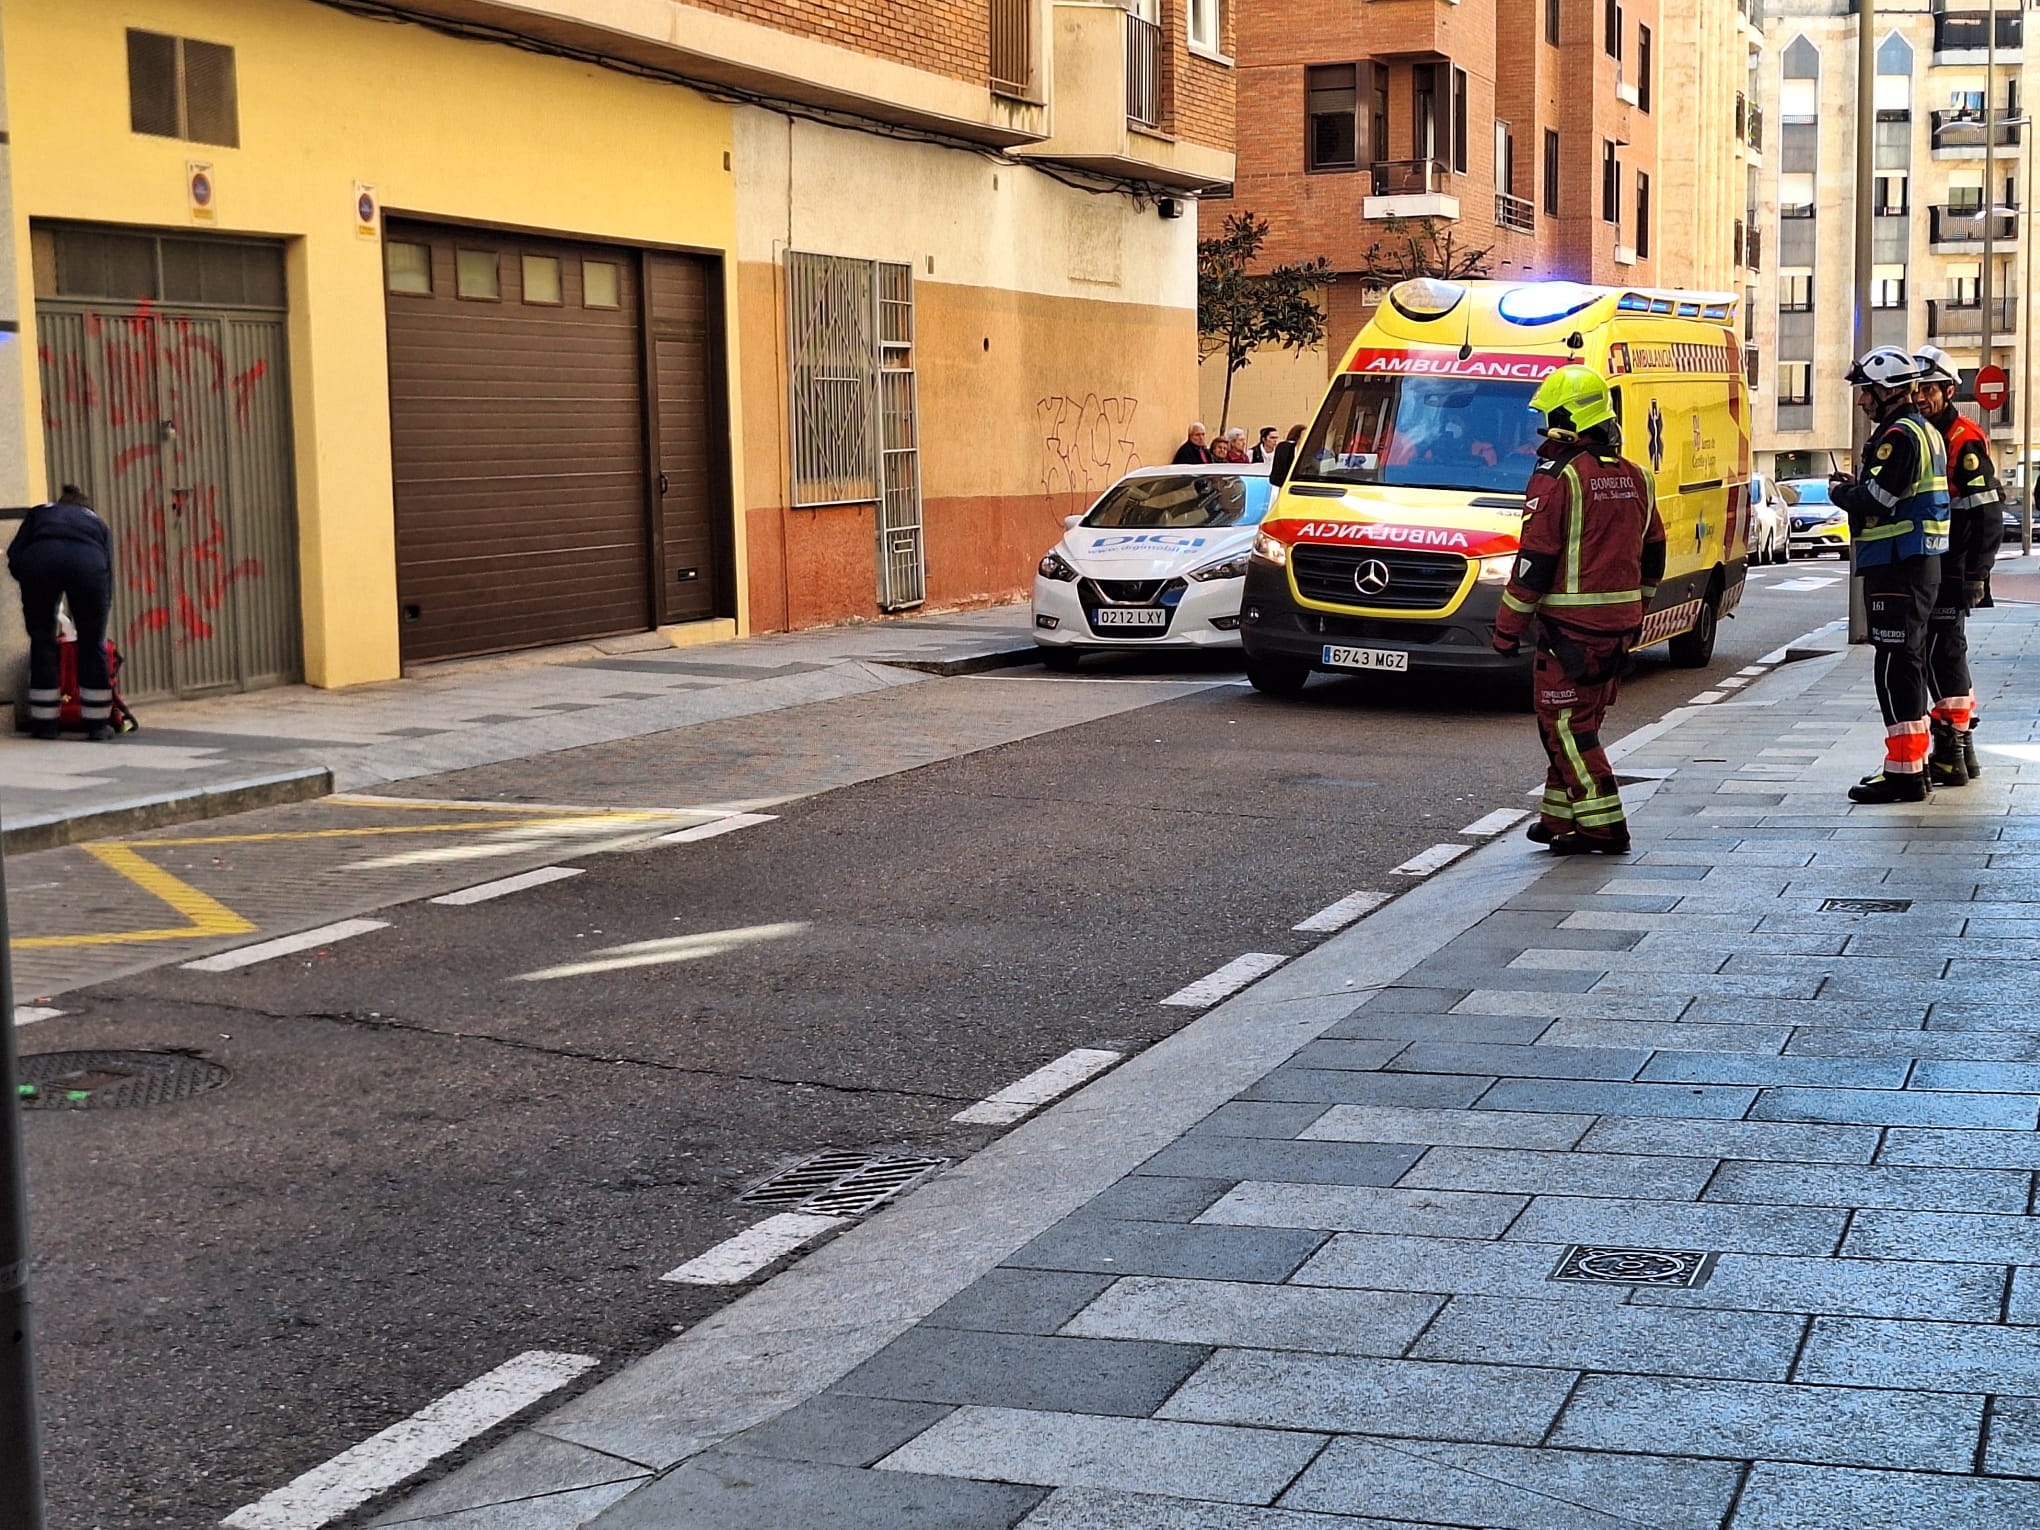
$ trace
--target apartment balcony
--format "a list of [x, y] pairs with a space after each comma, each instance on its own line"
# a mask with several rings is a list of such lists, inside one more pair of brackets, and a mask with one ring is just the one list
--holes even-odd
[[[1986, 9], [1942, 10], [1936, 9], [1931, 63], [1935, 66], [1984, 65], [1989, 57], [1989, 13]], [[2022, 60], [2022, 15], [2020, 11], [2001, 6], [1997, 13], [1996, 61], [2000, 64], [2019, 64]]]
[[[1927, 334], [1929, 339], [1974, 349], [1980, 346], [1984, 310], [1981, 303], [1961, 303], [1944, 300], [1928, 300], [1927, 305]], [[1991, 303], [1993, 339], [2016, 334], [2017, 302], [2006, 299]]]
[[1930, 242], [1935, 253], [1967, 254], [1981, 250], [1986, 222], [1990, 224], [1993, 243], [1996, 247], [2009, 248], [2016, 242], [2018, 221], [2016, 213], [1997, 215], [1987, 220], [1975, 209], [1938, 205], [1930, 208]]
[[1535, 206], [1529, 199], [1505, 193], [1497, 193], [1496, 202], [1495, 220], [1498, 227], [1519, 232], [1533, 232], [1535, 227]]
[[1744, 265], [1752, 272], [1762, 271], [1762, 234], [1760, 229], [1751, 227], [1746, 230], [1744, 238]]
[[1987, 140], [1997, 149], [2016, 151], [2021, 144], [2023, 123], [2019, 120], [2006, 120], [2009, 114], [2000, 113], [1998, 122], [1987, 125], [1981, 113], [1964, 110], [1944, 110], [1931, 113], [1931, 156], [1935, 161], [1985, 159]]
[[1075, 0], [1056, 0], [1051, 13], [1053, 103], [1049, 136], [1013, 151], [1029, 159], [1050, 160], [1110, 176], [1132, 178], [1187, 189], [1233, 180], [1234, 156], [1229, 152], [1180, 140], [1168, 131], [1169, 106], [1163, 87], [1167, 32], [1117, 4]]
[[1761, 105], [1751, 101], [1746, 108], [1746, 141], [1749, 148], [1760, 152], [1764, 146], [1764, 114]]
[[1450, 191], [1451, 177], [1441, 160], [1426, 159], [1377, 162], [1372, 168], [1372, 194], [1363, 199], [1362, 215], [1367, 220], [1433, 218], [1456, 221], [1461, 217], [1459, 198]]

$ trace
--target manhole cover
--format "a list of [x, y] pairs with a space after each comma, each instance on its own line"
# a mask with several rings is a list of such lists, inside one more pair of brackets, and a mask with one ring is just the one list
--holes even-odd
[[738, 1197], [740, 1202], [791, 1209], [821, 1215], [854, 1216], [873, 1211], [948, 1165], [948, 1159], [842, 1150], [820, 1153], [777, 1173]]
[[18, 1091], [22, 1107], [34, 1109], [108, 1109], [153, 1105], [182, 1100], [225, 1084], [231, 1076], [227, 1069], [204, 1059], [180, 1053], [137, 1051], [69, 1051], [26, 1055], [18, 1059]]
[[1692, 1288], [1703, 1285], [1713, 1270], [1717, 1255], [1702, 1251], [1645, 1249], [1603, 1246], [1569, 1245], [1549, 1279], [1555, 1281]]
[[1821, 912], [1841, 912], [1863, 914], [1888, 913], [1903, 913], [1909, 911], [1913, 900], [1906, 899], [1851, 898], [1840, 897], [1824, 899], [1821, 905]]

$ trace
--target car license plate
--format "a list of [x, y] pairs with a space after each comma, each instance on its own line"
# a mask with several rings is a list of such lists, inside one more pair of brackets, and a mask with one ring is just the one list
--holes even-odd
[[1329, 667], [1336, 667], [1404, 672], [1408, 670], [1409, 656], [1406, 651], [1326, 645], [1322, 652], [1322, 663]]
[[1099, 628], [1110, 627], [1159, 628], [1167, 626], [1171, 613], [1165, 608], [1120, 608], [1106, 607], [1097, 609], [1093, 616]]

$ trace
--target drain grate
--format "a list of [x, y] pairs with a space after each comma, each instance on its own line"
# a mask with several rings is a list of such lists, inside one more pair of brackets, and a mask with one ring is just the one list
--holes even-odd
[[945, 1158], [834, 1150], [815, 1155], [774, 1174], [737, 1198], [742, 1203], [792, 1209], [819, 1215], [856, 1216], [875, 1210], [947, 1166]]
[[69, 1051], [26, 1055], [18, 1059], [18, 1094], [22, 1108], [64, 1110], [129, 1108], [181, 1101], [225, 1084], [231, 1076], [227, 1068], [187, 1054], [143, 1051]]
[[1706, 1282], [1713, 1269], [1718, 1255], [1703, 1251], [1648, 1249], [1586, 1245], [1568, 1245], [1549, 1280], [1557, 1281], [1687, 1288], [1696, 1288]]
[[1913, 900], [1890, 898], [1856, 898], [1838, 897], [1823, 900], [1819, 911], [1864, 914], [1889, 913], [1903, 913], [1909, 911]]

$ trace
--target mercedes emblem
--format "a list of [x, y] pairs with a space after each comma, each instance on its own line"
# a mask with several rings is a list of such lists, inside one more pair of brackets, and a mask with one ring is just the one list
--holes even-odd
[[1359, 565], [1354, 574], [1354, 585], [1364, 595], [1378, 595], [1388, 587], [1391, 577], [1389, 567], [1382, 560], [1370, 559]]

